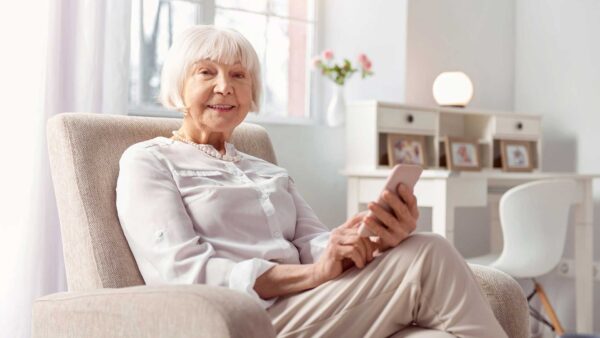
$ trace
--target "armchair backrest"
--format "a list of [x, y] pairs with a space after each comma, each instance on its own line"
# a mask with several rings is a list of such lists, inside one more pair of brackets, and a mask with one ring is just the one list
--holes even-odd
[[[73, 291], [124, 287], [145, 284], [119, 224], [115, 203], [115, 191], [119, 168], [119, 160], [123, 152], [132, 144], [159, 136], [171, 137], [171, 131], [179, 128], [183, 120], [170, 118], [140, 117], [85, 113], [64, 113], [50, 118], [47, 123], [47, 136], [50, 166], [60, 221], [68, 288]], [[276, 163], [274, 152], [265, 129], [257, 125], [242, 123], [233, 133], [232, 142], [239, 151]]]

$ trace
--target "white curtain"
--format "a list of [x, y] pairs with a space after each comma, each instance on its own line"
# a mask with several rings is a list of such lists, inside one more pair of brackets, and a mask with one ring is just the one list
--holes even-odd
[[74, 111], [120, 114], [126, 113], [129, 69], [129, 29], [131, 2], [122, 0], [39, 0], [35, 1], [6, 1], [0, 4], [0, 94], [1, 109], [0, 138], [0, 230], [0, 337], [30, 337], [31, 305], [34, 299], [47, 294], [66, 290], [66, 284], [58, 218], [48, 164], [45, 125], [48, 118], [61, 112]]

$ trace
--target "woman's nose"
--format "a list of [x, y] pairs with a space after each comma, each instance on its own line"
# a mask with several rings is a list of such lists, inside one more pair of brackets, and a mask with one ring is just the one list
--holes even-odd
[[223, 95], [227, 95], [232, 94], [232, 86], [227, 76], [223, 75], [218, 75], [217, 78], [215, 88], [215, 93], [218, 93]]

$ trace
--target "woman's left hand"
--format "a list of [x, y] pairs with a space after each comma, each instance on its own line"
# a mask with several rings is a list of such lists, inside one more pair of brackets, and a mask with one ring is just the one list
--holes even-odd
[[[368, 229], [378, 237], [379, 252], [382, 252], [399, 244], [411, 234], [416, 228], [419, 212], [417, 204], [417, 200], [410, 188], [403, 184], [398, 185], [397, 194], [389, 191], [385, 190], [380, 197], [380, 203], [370, 202], [367, 208], [371, 211], [371, 215], [366, 217], [364, 221]], [[382, 207], [381, 203], [387, 204], [392, 209], [388, 212]]]

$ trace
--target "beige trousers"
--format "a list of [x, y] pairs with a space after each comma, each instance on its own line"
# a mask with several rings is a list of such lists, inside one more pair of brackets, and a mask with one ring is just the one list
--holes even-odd
[[[395, 337], [507, 337], [495, 317], [472, 272], [455, 248], [439, 235], [424, 233], [416, 233], [391, 250], [378, 257], [362, 269], [353, 268], [346, 271], [336, 279], [304, 292], [280, 298], [268, 311], [279, 337]], [[414, 332], [414, 325], [435, 330], [425, 335]]]

